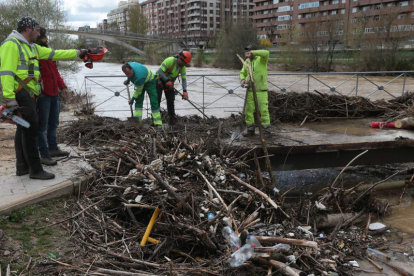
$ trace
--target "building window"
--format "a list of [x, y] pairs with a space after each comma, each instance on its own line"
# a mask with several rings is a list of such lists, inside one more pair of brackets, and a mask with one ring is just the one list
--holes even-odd
[[279, 2], [279, 0], [273, 0], [273, 4], [278, 4]]
[[390, 8], [393, 6], [393, 3], [387, 3], [387, 7]]
[[327, 16], [327, 11], [324, 11], [323, 14], [323, 16]]
[[332, 10], [331, 13], [331, 15], [336, 15], [337, 14], [337, 10]]
[[380, 10], [382, 8], [382, 4], [377, 4], [375, 7], [375, 9]]
[[283, 7], [279, 7], [277, 10], [277, 12], [279, 12], [290, 11], [291, 9], [291, 7], [289, 6], [281, 6]]
[[292, 19], [291, 18], [291, 16], [289, 15], [285, 15], [281, 16], [278, 16], [278, 21], [284, 21]]
[[373, 28], [365, 28], [364, 33], [373, 33]]
[[345, 9], [341, 9], [340, 12], [340, 14], [345, 14], [346, 10]]
[[373, 21], [379, 21], [380, 20], [380, 16], [378, 15], [377, 15], [373, 17]]
[[405, 19], [407, 16], [407, 14], [405, 13], [401, 14], [400, 14], [396, 17], [399, 19]]
[[311, 18], [312, 16], [312, 14], [310, 13], [306, 14], [305, 13], [305, 18]]
[[339, 0], [332, 0], [332, 3], [330, 4], [339, 4]]
[[414, 11], [411, 15], [411, 18], [414, 18]]
[[356, 23], [357, 21], [357, 19], [356, 18], [352, 18], [351, 21], [351, 23]]
[[[300, 13], [298, 16], [298, 19], [301, 19], [302, 15]], [[414, 12], [413, 15], [414, 17]]]
[[[317, 2], [304, 3], [299, 5], [299, 9], [303, 9], [310, 8], [319, 7], [319, 1]], [[338, 1], [340, 0], [336, 0], [334, 1]]]
[[362, 11], [366, 11], [370, 10], [370, 6], [364, 6], [363, 8], [362, 6]]
[[409, 2], [410, 1], [402, 1], [404, 2], [400, 2], [400, 5], [401, 7], [408, 6]]
[[341, 3], [346, 3], [346, 0], [342, 0]]

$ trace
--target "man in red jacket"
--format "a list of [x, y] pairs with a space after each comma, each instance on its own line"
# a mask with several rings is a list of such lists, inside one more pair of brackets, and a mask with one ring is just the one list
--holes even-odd
[[[56, 136], [56, 131], [59, 124], [60, 103], [59, 96], [59, 90], [67, 95], [68, 91], [66, 85], [60, 75], [55, 62], [51, 60], [40, 60], [40, 67], [42, 87], [41, 92], [37, 100], [38, 118], [38, 146], [41, 157], [41, 164], [52, 166], [58, 163], [51, 157], [68, 156], [70, 152], [63, 151], [58, 148]], [[48, 40], [45, 28], [40, 28], [40, 35], [35, 43], [42, 46], [48, 47]]]

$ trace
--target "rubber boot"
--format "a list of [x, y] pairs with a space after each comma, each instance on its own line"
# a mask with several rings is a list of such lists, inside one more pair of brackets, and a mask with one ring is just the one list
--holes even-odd
[[46, 180], [54, 179], [55, 177], [56, 176], [52, 173], [51, 173], [44, 171], [39, 171], [41, 172], [31, 173], [30, 172], [29, 178], [33, 179]]

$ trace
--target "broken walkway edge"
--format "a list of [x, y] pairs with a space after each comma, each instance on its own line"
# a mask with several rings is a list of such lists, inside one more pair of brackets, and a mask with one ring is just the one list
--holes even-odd
[[85, 190], [87, 186], [88, 182], [94, 178], [94, 174], [90, 174], [86, 175], [74, 177], [42, 190], [31, 194], [22, 196], [12, 201], [0, 206], [0, 215], [7, 215], [12, 212], [37, 203], [54, 198], [66, 195], [76, 195], [80, 192]]

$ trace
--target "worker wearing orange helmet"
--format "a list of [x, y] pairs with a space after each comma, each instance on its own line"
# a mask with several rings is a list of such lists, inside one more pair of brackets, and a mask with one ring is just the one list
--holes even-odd
[[169, 125], [174, 125], [176, 122], [174, 102], [175, 98], [174, 82], [181, 74], [183, 94], [182, 100], [188, 100], [187, 86], [186, 75], [186, 68], [190, 63], [192, 59], [191, 53], [187, 51], [181, 51], [177, 56], [169, 57], [163, 61], [160, 67], [157, 72], [157, 86], [158, 100], [161, 105], [162, 92], [164, 91], [167, 103], [167, 107], [169, 120]]

